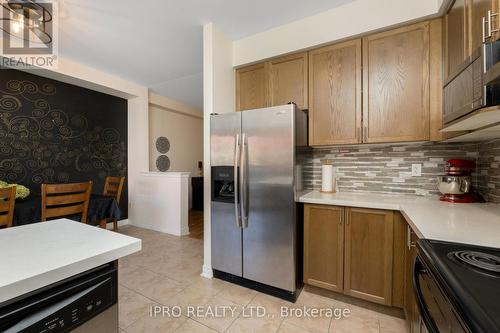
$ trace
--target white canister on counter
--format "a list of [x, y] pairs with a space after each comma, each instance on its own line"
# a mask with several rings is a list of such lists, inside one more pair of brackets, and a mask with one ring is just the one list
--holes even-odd
[[321, 192], [330, 193], [334, 193], [336, 189], [336, 174], [332, 161], [327, 159], [328, 160], [323, 160], [322, 169], [322, 181]]

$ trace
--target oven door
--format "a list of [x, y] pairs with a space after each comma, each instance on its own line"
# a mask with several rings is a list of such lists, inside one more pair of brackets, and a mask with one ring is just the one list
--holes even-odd
[[441, 333], [445, 332], [460, 333], [468, 332], [462, 326], [460, 321], [455, 314], [452, 305], [444, 294], [432, 275], [419, 257], [416, 258], [413, 273], [413, 284], [419, 311], [426, 328], [429, 333]]

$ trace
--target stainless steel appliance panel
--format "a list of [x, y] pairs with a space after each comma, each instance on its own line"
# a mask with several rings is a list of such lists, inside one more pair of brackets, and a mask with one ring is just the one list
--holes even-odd
[[[235, 201], [231, 202], [218, 202], [212, 201], [211, 206], [211, 230], [212, 252], [212, 265], [214, 269], [242, 277], [242, 230], [239, 224], [237, 214], [239, 206], [238, 201], [238, 193], [236, 193]], [[235, 185], [237, 185], [238, 169], [239, 158], [238, 153], [237, 139], [241, 133], [241, 113], [230, 113], [232, 114], [216, 115], [211, 116], [211, 160], [212, 168], [223, 166], [232, 166], [236, 172], [234, 172], [235, 178]]]
[[218, 202], [211, 202], [212, 213], [211, 218], [212, 230], [212, 265], [214, 269], [242, 277], [242, 229], [236, 225], [235, 218], [234, 204]]
[[67, 332], [71, 331], [80, 332], [118, 332], [118, 313], [117, 309], [118, 291], [118, 273], [116, 263], [112, 262], [71, 277], [22, 296], [14, 300], [0, 304], [0, 332], [10, 333], [25, 332]]
[[492, 43], [483, 44], [479, 49], [475, 50], [472, 54], [460, 67], [456, 72], [451, 74], [444, 84], [444, 105], [443, 120], [444, 124], [448, 124], [481, 108], [500, 105], [500, 86], [498, 82], [500, 81], [500, 41]]
[[295, 236], [296, 228], [294, 192], [295, 139], [294, 126], [296, 106], [292, 105], [283, 106], [242, 112], [242, 157], [241, 166], [242, 170], [241, 191], [243, 228], [243, 277], [247, 279], [290, 291], [296, 291], [295, 250], [296, 244]]
[[211, 133], [210, 137], [211, 151], [211, 166], [230, 166], [234, 165], [234, 152], [236, 135], [239, 135], [241, 131], [241, 113], [236, 113], [216, 115], [211, 115]]
[[115, 304], [111, 307], [89, 321], [80, 326], [71, 332], [75, 333], [118, 333], [119, 328], [117, 324], [118, 322], [118, 305]]

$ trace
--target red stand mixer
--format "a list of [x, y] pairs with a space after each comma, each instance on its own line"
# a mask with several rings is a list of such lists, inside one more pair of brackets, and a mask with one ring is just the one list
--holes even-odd
[[438, 184], [440, 192], [443, 194], [440, 198], [441, 201], [457, 203], [469, 203], [476, 202], [481, 200], [478, 196], [473, 194], [471, 190], [472, 188], [472, 182], [471, 175], [475, 168], [475, 162], [470, 160], [460, 159], [451, 159], [447, 161], [445, 170], [447, 175], [438, 177]]

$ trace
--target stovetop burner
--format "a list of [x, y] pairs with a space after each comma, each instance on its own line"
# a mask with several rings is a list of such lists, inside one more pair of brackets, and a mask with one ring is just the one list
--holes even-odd
[[448, 254], [453, 257], [459, 261], [484, 270], [492, 272], [496, 272], [500, 273], [500, 257], [493, 255], [481, 252], [464, 250], [451, 252]]

